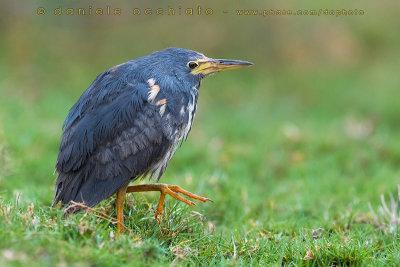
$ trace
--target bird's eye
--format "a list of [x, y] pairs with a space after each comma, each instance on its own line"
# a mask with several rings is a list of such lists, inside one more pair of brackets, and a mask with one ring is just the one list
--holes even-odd
[[195, 62], [192, 61], [188, 62], [188, 64], [187, 64], [190, 69], [194, 69], [199, 65]]

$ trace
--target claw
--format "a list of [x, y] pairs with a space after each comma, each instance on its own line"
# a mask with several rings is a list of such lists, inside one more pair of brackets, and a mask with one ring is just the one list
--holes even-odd
[[162, 215], [163, 204], [167, 193], [176, 199], [185, 203], [191, 206], [198, 206], [194, 203], [178, 194], [180, 193], [194, 199], [200, 200], [200, 201], [204, 202], [208, 201], [213, 202], [211, 199], [199, 196], [190, 192], [185, 190], [178, 186], [165, 184], [147, 184], [143, 185], [128, 186], [126, 193], [132, 192], [155, 191], [161, 191], [160, 199], [155, 213], [155, 220], [159, 223], [161, 222], [157, 217]]

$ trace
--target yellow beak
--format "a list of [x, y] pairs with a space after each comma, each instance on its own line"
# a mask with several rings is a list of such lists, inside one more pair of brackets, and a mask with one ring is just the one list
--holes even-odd
[[194, 74], [198, 74], [203, 73], [201, 74], [207, 75], [218, 72], [230, 69], [234, 69], [241, 68], [253, 65], [253, 63], [245, 61], [236, 60], [216, 59], [209, 59], [207, 60], [201, 60], [197, 61], [198, 65], [198, 67], [192, 70], [191, 73]]

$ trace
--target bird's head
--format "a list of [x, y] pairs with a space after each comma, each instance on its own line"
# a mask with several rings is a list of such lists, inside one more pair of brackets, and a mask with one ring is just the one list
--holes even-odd
[[178, 79], [182, 81], [186, 84], [189, 83], [194, 86], [198, 84], [205, 77], [221, 71], [246, 67], [252, 65], [250, 62], [237, 60], [215, 59], [209, 58], [202, 54], [194, 51], [178, 48], [168, 48], [163, 50], [154, 52], [147, 57], [149, 62], [148, 67], [149, 72], [157, 81], [168, 79]]

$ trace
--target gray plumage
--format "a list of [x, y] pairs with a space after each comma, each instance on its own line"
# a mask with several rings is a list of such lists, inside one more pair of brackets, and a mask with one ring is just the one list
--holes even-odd
[[63, 125], [64, 130], [56, 165], [58, 176], [56, 183], [56, 190], [53, 206], [59, 202], [63, 207], [71, 201], [80, 202], [92, 207], [116, 193], [118, 189], [139, 178], [149, 175], [157, 180], [161, 177], [180, 142], [188, 136], [195, 113], [200, 82], [204, 75], [192, 75], [186, 63], [192, 60], [206, 59], [204, 55], [193, 51], [176, 48], [168, 48], [114, 67], [100, 74], [82, 95], [72, 108]]

